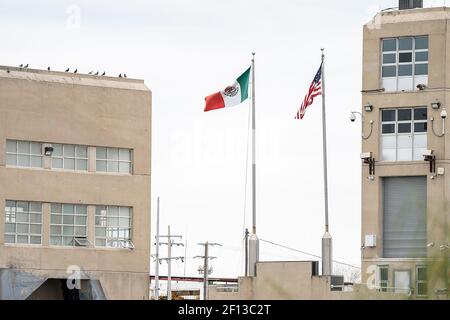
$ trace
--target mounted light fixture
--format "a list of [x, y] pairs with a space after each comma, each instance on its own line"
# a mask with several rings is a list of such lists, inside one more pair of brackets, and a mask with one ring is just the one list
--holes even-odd
[[363, 163], [369, 165], [369, 174], [370, 176], [374, 176], [375, 174], [375, 160], [372, 155], [372, 152], [366, 152], [361, 154], [361, 160], [363, 160]]
[[50, 144], [45, 144], [41, 147], [43, 147], [43, 153], [44, 155], [49, 157], [52, 156], [54, 149], [52, 145]]
[[434, 153], [434, 150], [427, 150], [423, 152], [424, 161], [429, 162], [430, 164], [430, 173], [435, 174], [436, 172], [436, 157]]
[[440, 109], [441, 105], [441, 103], [439, 102], [435, 102], [431, 103], [431, 105], [432, 109], [436, 110]]
[[372, 112], [373, 110], [373, 105], [369, 104], [364, 106], [364, 111], [367, 112]]
[[445, 133], [445, 121], [448, 115], [446, 110], [445, 108], [441, 111], [440, 115], [442, 122], [442, 132], [441, 134], [437, 134], [434, 127], [434, 117], [432, 117], [430, 118], [432, 126], [432, 130], [435, 136], [440, 137], [444, 137]]
[[[356, 120], [356, 116], [357, 114], [361, 116], [363, 123], [364, 121], [364, 117], [361, 112], [353, 111], [355, 112], [351, 112], [350, 120], [351, 122], [355, 122]], [[362, 139], [365, 140], [369, 139], [371, 136], [373, 131], [373, 127], [374, 121], [372, 120], [370, 120], [370, 132], [367, 137], [366, 135], [365, 137], [364, 132], [362, 134]]]

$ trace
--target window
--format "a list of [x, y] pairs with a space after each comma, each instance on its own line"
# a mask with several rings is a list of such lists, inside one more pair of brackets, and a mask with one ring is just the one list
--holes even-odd
[[419, 161], [423, 160], [422, 155], [427, 148], [427, 107], [420, 107], [418, 108], [387, 109], [381, 110], [381, 137], [380, 141], [381, 155], [381, 161]]
[[61, 246], [80, 246], [79, 241], [76, 241], [76, 238], [85, 239], [87, 235], [87, 206], [83, 205], [61, 204], [51, 204], [50, 227], [50, 245]]
[[5, 220], [5, 243], [12, 244], [41, 244], [42, 236], [42, 204], [37, 202], [11, 201], [7, 200], [5, 206], [6, 219]]
[[86, 146], [70, 145], [57, 144], [53, 144], [52, 164], [52, 168], [61, 169], [83, 171], [87, 171], [88, 161], [87, 148]]
[[378, 266], [378, 282], [377, 284], [379, 288], [379, 291], [383, 292], [387, 292], [388, 287], [389, 275], [389, 270], [388, 266]]
[[427, 270], [426, 266], [417, 266], [416, 271], [416, 295], [419, 296], [427, 296]]
[[6, 140], [6, 164], [9, 166], [23, 167], [36, 168], [42, 168], [43, 166], [42, 144], [35, 142], [20, 141], [14, 140]]
[[96, 223], [95, 236], [96, 237], [95, 244], [97, 246], [103, 247], [126, 248], [132, 246], [131, 239], [132, 213], [132, 209], [129, 207], [107, 206], [97, 206], [95, 219]]
[[96, 147], [96, 171], [102, 172], [123, 173], [131, 173], [131, 149], [110, 148], [100, 147]]
[[410, 294], [411, 292], [411, 274], [410, 270], [394, 270], [394, 293], [406, 294]]
[[409, 37], [382, 39], [382, 67], [381, 71], [382, 77], [382, 86], [387, 91], [410, 91], [415, 89], [417, 85], [421, 84], [428, 85], [428, 36], [419, 36], [415, 37]]

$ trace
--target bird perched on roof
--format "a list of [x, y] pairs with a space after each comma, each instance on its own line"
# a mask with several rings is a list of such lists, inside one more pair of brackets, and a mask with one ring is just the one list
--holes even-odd
[[23, 64], [21, 64], [20, 63], [19, 68], [22, 68], [23, 66]]
[[72, 73], [77, 73], [78, 71], [76, 68], [75, 71]]
[[128, 75], [124, 74], [124, 78], [127, 78], [127, 76]]
[[23, 67], [25, 68], [28, 68], [29, 64], [27, 64]]
[[68, 68], [64, 71], [66, 72], [69, 72], [70, 68]]
[[102, 74], [102, 76], [105, 76], [106, 72], [104, 71]]
[[91, 71], [87, 74], [92, 75], [93, 73], [93, 71]]
[[99, 75], [99, 71], [98, 70], [95, 74], [95, 75]]
[[117, 77], [122, 78], [122, 74], [118, 74], [120, 75]]
[[47, 69], [49, 72], [51, 70], [50, 66], [48, 66]]

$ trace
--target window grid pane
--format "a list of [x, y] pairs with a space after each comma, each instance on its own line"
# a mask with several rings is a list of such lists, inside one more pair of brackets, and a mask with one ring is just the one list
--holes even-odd
[[426, 85], [428, 81], [428, 36], [421, 36], [417, 37], [408, 37], [393, 39], [382, 39], [381, 67], [381, 78], [386, 80], [381, 82], [383, 86], [387, 91], [415, 90], [416, 86], [421, 83]]
[[42, 144], [37, 142], [32, 142], [12, 140], [7, 140], [6, 157], [6, 163], [8, 166], [12, 166], [34, 168], [42, 168]]
[[58, 144], [54, 145], [54, 149], [58, 152], [54, 152], [52, 156], [52, 168], [57, 169], [61, 169], [77, 171], [87, 171], [88, 158], [87, 153], [87, 146], [71, 145], [64, 145]]
[[382, 157], [382, 161], [417, 161], [421, 159], [422, 152], [427, 148], [427, 138], [426, 133], [428, 129], [427, 120], [427, 108], [423, 107], [415, 108], [385, 109], [381, 111], [381, 134], [380, 145]]
[[113, 148], [97, 147], [96, 171], [100, 172], [117, 173], [121, 173], [132, 174], [132, 151], [129, 149]]
[[5, 222], [5, 232], [4, 237], [5, 243], [12, 244], [41, 244], [42, 236], [42, 204], [35, 202], [28, 202], [7, 200], [5, 204], [5, 213], [6, 217]]
[[107, 247], [120, 248], [122, 247], [121, 242], [126, 241], [131, 241], [132, 215], [131, 208], [127, 207], [107, 206], [96, 206], [96, 236], [95, 245], [101, 247]]
[[76, 246], [74, 239], [77, 237], [87, 237], [87, 205], [59, 204], [52, 204], [51, 207], [50, 241], [50, 245], [61, 246]]

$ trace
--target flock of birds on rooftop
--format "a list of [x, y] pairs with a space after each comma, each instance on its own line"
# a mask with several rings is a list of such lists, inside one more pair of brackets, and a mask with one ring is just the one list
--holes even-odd
[[[94, 71], [91, 71], [87, 74], [91, 75], [95, 75], [96, 76], [100, 75], [101, 76], [105, 76], [106, 74], [105, 70], [101, 75], [98, 70], [95, 74]], [[29, 64], [23, 65], [25, 64], [20, 64], [19, 67], [21, 69], [27, 69], [29, 66]], [[117, 76], [120, 78], [127, 78], [127, 75], [124, 73], [123, 75], [122, 73]], [[75, 74], [78, 73], [78, 68], [71, 72]], [[68, 73], [70, 72], [70, 68], [67, 68], [64, 72]], [[51, 71], [51, 69], [49, 65], [47, 68], [48, 71]]]

